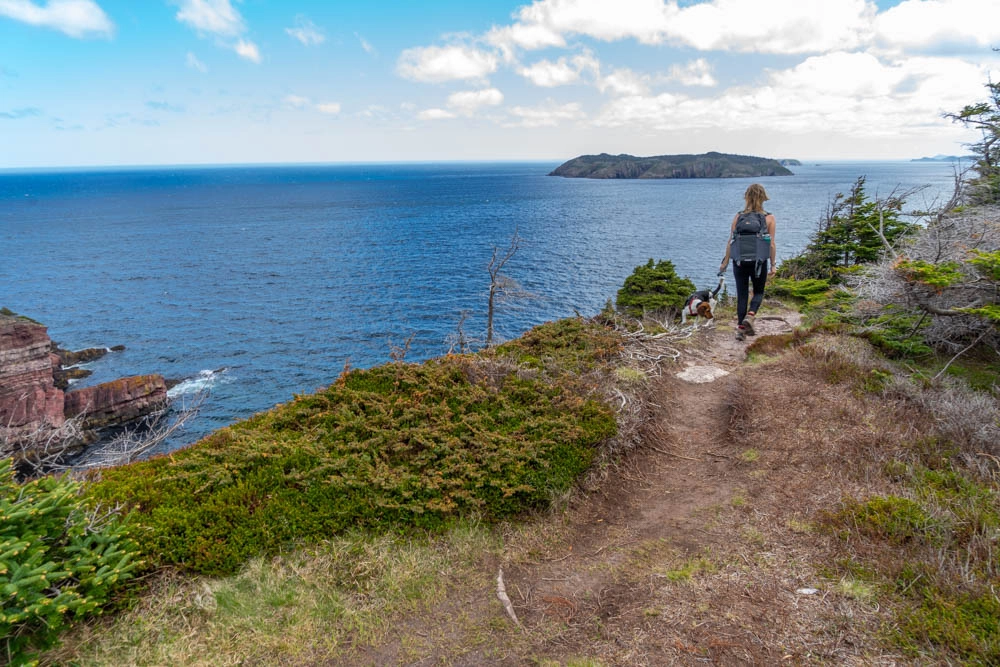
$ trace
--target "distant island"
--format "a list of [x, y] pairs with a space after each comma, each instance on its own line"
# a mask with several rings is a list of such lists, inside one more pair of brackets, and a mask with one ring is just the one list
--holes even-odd
[[795, 159], [782, 159], [777, 161], [782, 165], [786, 167], [793, 166], [802, 166], [802, 164], [799, 160]]
[[548, 175], [575, 178], [620, 179], [664, 179], [725, 178], [793, 175], [778, 160], [758, 157], [709, 152], [701, 155], [682, 154], [645, 157], [637, 157], [625, 154], [615, 155], [604, 153], [597, 155], [585, 155], [569, 160]]
[[947, 162], [970, 161], [976, 161], [976, 156], [959, 156], [938, 154], [932, 157], [923, 157], [909, 160], [912, 162]]

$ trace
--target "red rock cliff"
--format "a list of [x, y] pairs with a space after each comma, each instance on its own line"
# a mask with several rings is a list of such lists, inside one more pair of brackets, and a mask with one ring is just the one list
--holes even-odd
[[28, 432], [42, 428], [46, 425], [57, 427], [64, 422], [63, 392], [54, 386], [53, 375], [53, 362], [50, 355], [51, 343], [45, 327], [25, 319], [0, 315], [0, 428]]
[[70, 418], [83, 414], [84, 428], [98, 428], [112, 424], [127, 422], [165, 407], [167, 403], [166, 387], [164, 378], [158, 375], [143, 375], [124, 378], [94, 386], [65, 393], [65, 417]]
[[[54, 373], [61, 369], [60, 357], [53, 353], [52, 343], [44, 326], [24, 318], [0, 314], [0, 456], [10, 455], [25, 447], [32, 450], [36, 443], [48, 441], [50, 434], [67, 420], [82, 414], [83, 429], [92, 429], [127, 422], [165, 407], [168, 401], [164, 379], [158, 375], [147, 375], [124, 378], [99, 385], [65, 393], [55, 386]], [[52, 443], [48, 443], [46, 451], [51, 451]], [[78, 446], [78, 442], [64, 446]]]

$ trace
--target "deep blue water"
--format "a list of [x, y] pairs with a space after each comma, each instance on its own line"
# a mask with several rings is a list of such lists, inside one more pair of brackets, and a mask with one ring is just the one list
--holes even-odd
[[[725, 250], [728, 228], [750, 179], [637, 181], [611, 181], [547, 177], [554, 163], [122, 169], [57, 171], [0, 171], [0, 304], [47, 324], [51, 337], [71, 349], [124, 344], [128, 349], [93, 363], [87, 385], [142, 372], [189, 380], [173, 391], [176, 396], [210, 384], [212, 392], [197, 421], [187, 428], [185, 441], [333, 381], [348, 361], [355, 368], [387, 362], [390, 346], [415, 335], [407, 360], [420, 360], [444, 353], [463, 309], [470, 312], [465, 331], [481, 337], [485, 326], [487, 265], [493, 245], [505, 247], [516, 229], [524, 242], [506, 271], [537, 297], [497, 313], [497, 330], [504, 337], [515, 337], [534, 324], [575, 313], [595, 314], [634, 268], [652, 258], [667, 258], [700, 286], [710, 286]], [[910, 203], [917, 208], [951, 192], [952, 170], [946, 163], [814, 163], [794, 168], [796, 176], [762, 179], [771, 199], [767, 207], [777, 218], [778, 261], [803, 249], [832, 195], [847, 190], [858, 176], [867, 175], [869, 193], [885, 193], [895, 186], [930, 185]]]

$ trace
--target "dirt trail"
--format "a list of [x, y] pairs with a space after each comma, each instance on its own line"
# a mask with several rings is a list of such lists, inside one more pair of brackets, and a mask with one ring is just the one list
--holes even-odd
[[[587, 633], [599, 627], [606, 638], [623, 647], [623, 638], [636, 639], [656, 611], [647, 606], [652, 600], [651, 580], [684, 576], [684, 568], [701, 555], [710, 555], [726, 537], [711, 527], [720, 508], [728, 507], [738, 492], [732, 469], [740, 465], [740, 453], [727, 443], [728, 400], [737, 368], [743, 363], [748, 342], [737, 341], [730, 326], [698, 332], [698, 344], [684, 349], [683, 356], [662, 381], [658, 396], [670, 401], [647, 431], [645, 446], [629, 457], [627, 464], [602, 491], [587, 497], [569, 512], [561, 540], [566, 555], [509, 568], [505, 577], [517, 613], [528, 627], [556, 619], [570, 628], [559, 639], [571, 653], [594, 656], [582, 637], [575, 637], [574, 626]], [[798, 313], [787, 313], [757, 320], [759, 336], [789, 332], [801, 322]], [[649, 568], [651, 561], [676, 563], [676, 572], [655, 567]], [[613, 662], [630, 662], [620, 651], [614, 651]], [[643, 647], [636, 647], [635, 664], [648, 662], [638, 657]], [[660, 654], [666, 664], [676, 661], [676, 651], [669, 658]]]
[[[801, 646], [786, 656], [783, 647], [790, 637], [816, 632], [817, 624], [796, 615], [799, 604], [794, 577], [776, 581], [793, 568], [794, 548], [769, 560], [770, 543], [746, 533], [757, 520], [741, 499], [771, 492], [775, 481], [755, 474], [745, 451], [727, 438], [731, 395], [749, 341], [736, 341], [731, 325], [699, 331], [675, 364], [666, 366], [652, 397], [660, 409], [644, 430], [643, 445], [616, 465], [595, 491], [579, 495], [562, 513], [510, 529], [499, 562], [483, 564], [494, 573], [472, 586], [458, 586], [447, 603], [400, 625], [389, 642], [366, 652], [359, 662], [367, 664], [480, 665], [564, 664], [637, 665], [709, 664], [768, 664], [809, 662]], [[759, 336], [789, 332], [801, 322], [797, 312], [757, 318]], [[524, 631], [510, 623], [496, 597], [496, 570], [502, 565], [506, 589]], [[747, 548], [747, 539], [761, 542]]]

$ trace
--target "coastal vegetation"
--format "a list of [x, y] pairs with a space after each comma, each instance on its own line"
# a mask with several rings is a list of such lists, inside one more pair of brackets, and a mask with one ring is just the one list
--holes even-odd
[[[345, 371], [332, 385], [217, 432], [181, 451], [97, 474], [84, 485], [52, 478], [20, 486], [7, 476], [3, 513], [36, 523], [13, 523], [0, 577], [29, 566], [37, 577], [65, 576], [86, 603], [52, 614], [55, 597], [70, 588], [18, 577], [35, 617], [9, 616], [20, 593], [5, 603], [9, 655], [46, 645], [70, 616], [81, 617], [115, 594], [109, 572], [149, 575], [141, 587], [119, 588], [120, 616], [78, 624], [63, 646], [42, 656], [47, 664], [187, 664], [212, 655], [245, 662], [394, 664], [421, 660], [604, 665], [661, 661], [994, 664], [1000, 661], [1000, 292], [1000, 209], [985, 199], [990, 187], [988, 160], [966, 198], [911, 222], [903, 193], [871, 198], [862, 177], [834, 201], [805, 252], [783, 264], [762, 311], [794, 322], [791, 304], [805, 316], [803, 325], [732, 350], [731, 311], [720, 305], [719, 330], [690, 337], [665, 318], [658, 333], [646, 334], [629, 319], [679, 307], [694, 288], [666, 259], [636, 267], [611, 306], [596, 319], [570, 318], [542, 325], [503, 345], [424, 362]], [[739, 353], [719, 386], [685, 383], [646, 360], [681, 358], [696, 364]], [[507, 619], [497, 600], [505, 568], [519, 583], [508, 586], [521, 619]], [[89, 560], [74, 561], [81, 534], [91, 542]], [[635, 445], [605, 455], [616, 433]], [[124, 515], [100, 514], [100, 508], [121, 507]], [[86, 517], [82, 534], [69, 517]], [[67, 562], [91, 564], [73, 573]]]
[[790, 171], [777, 160], [757, 157], [710, 152], [697, 155], [686, 154], [637, 157], [625, 154], [615, 155], [606, 154], [580, 156], [564, 163], [552, 171], [549, 175], [575, 178], [624, 179], [729, 178], [744, 177], [778, 176], [793, 175]]
[[616, 306], [632, 317], [639, 319], [648, 314], [665, 314], [671, 317], [683, 307], [687, 299], [696, 289], [693, 283], [685, 277], [679, 277], [671, 260], [660, 260], [656, 262], [651, 257], [647, 264], [638, 266], [634, 269], [632, 274], [625, 279], [623, 287], [617, 291]]
[[39, 650], [51, 646], [71, 620], [80, 619], [99, 611], [109, 601], [114, 588], [132, 578], [145, 563], [138, 558], [138, 545], [128, 537], [127, 526], [117, 512], [87, 502], [81, 493], [80, 484], [65, 478], [43, 477], [23, 483], [16, 482], [10, 458], [0, 460], [0, 629], [0, 659], [17, 665]]
[[585, 378], [616, 355], [621, 343], [614, 333], [580, 320], [564, 320], [537, 328], [521, 339], [477, 355], [452, 355], [419, 364], [393, 363], [366, 370], [349, 370], [329, 387], [220, 430], [186, 449], [106, 471], [88, 487], [89, 498], [108, 504], [120, 504], [133, 512], [134, 535], [153, 565], [170, 565], [210, 574], [232, 574], [253, 556], [274, 554], [293, 541], [314, 541], [352, 528], [397, 531], [412, 527], [435, 530], [462, 516], [496, 520], [544, 506], [554, 496], [566, 491], [593, 460], [597, 444], [615, 433], [615, 421], [608, 407], [595, 399]]

